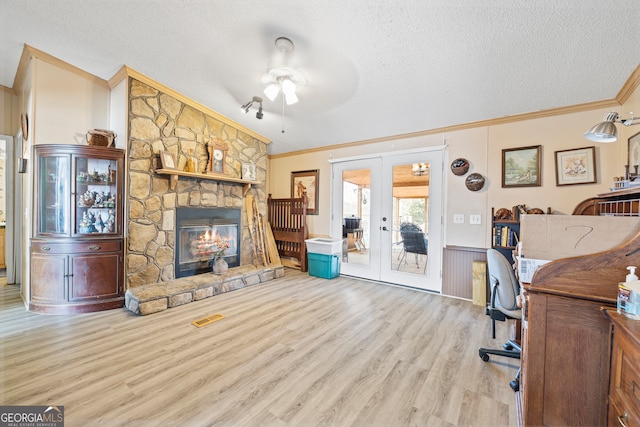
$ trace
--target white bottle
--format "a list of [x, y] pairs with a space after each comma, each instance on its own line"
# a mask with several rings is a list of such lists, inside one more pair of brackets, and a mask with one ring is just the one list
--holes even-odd
[[630, 273], [626, 275], [626, 281], [623, 283], [619, 283], [617, 305], [618, 313], [622, 313], [627, 317], [637, 320], [640, 320], [640, 281], [638, 281], [638, 276], [635, 274], [636, 266], [628, 266], [627, 269]]

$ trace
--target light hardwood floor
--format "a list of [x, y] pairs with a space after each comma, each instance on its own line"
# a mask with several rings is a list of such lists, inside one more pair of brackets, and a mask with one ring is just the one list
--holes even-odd
[[[515, 426], [515, 397], [508, 384], [517, 371], [517, 361], [497, 358], [485, 364], [478, 356], [478, 346], [500, 346], [508, 334], [506, 324], [498, 323], [499, 339], [489, 339], [489, 320], [480, 308], [468, 302], [422, 292], [343, 277], [327, 280], [315, 278], [288, 268], [283, 278], [147, 316], [135, 316], [124, 309], [70, 316], [51, 316], [26, 313], [16, 285], [0, 286], [0, 405], [63, 405], [67, 426], [460, 426]], [[199, 329], [190, 322], [218, 312], [226, 318]]]

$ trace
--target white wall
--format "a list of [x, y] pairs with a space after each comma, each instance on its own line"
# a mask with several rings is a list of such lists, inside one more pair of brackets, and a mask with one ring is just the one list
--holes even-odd
[[38, 123], [34, 135], [36, 144], [77, 144], [86, 145], [86, 132], [96, 128], [106, 129], [109, 125], [109, 105], [110, 92], [106, 82], [99, 82], [58, 67], [36, 58], [34, 62], [34, 114], [33, 121]]

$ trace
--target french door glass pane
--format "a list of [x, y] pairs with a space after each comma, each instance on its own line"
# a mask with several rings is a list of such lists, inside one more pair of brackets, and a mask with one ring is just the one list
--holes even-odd
[[429, 173], [430, 167], [429, 163], [419, 163], [415, 164], [393, 165], [393, 184], [391, 205], [393, 214], [392, 219], [393, 229], [391, 259], [392, 269], [402, 272], [426, 275], [428, 259], [428, 213]]
[[343, 182], [343, 203], [342, 207], [343, 221], [343, 239], [346, 239], [346, 251], [343, 257], [343, 262], [352, 264], [369, 265], [370, 261], [369, 245], [370, 237], [370, 191], [371, 173], [369, 169], [360, 169], [358, 170], [349, 170], [343, 171], [342, 184]]

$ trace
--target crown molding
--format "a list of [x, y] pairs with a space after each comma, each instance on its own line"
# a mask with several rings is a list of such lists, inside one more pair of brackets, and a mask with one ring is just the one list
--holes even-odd
[[1, 85], [0, 86], [0, 90], [3, 92], [10, 93], [8, 94], [16, 95], [16, 92], [11, 88]]
[[632, 73], [616, 96], [616, 100], [622, 105], [629, 99], [631, 95], [640, 85], [640, 63]]
[[107, 81], [29, 45], [25, 44], [23, 50], [14, 81], [13, 86], [13, 92], [17, 94], [22, 84], [31, 59], [37, 58], [67, 71], [74, 73], [108, 88], [111, 89], [128, 77], [134, 78], [157, 89], [206, 114], [266, 144], [270, 144], [271, 140], [253, 131], [201, 104], [154, 80], [138, 72], [127, 66], [123, 66]]
[[18, 93], [19, 89], [22, 84], [31, 59], [36, 58], [62, 69], [68, 71], [105, 87], [109, 87], [107, 81], [53, 56], [29, 45], [25, 44], [21, 56], [13, 85], [13, 89], [15, 93]]
[[279, 154], [269, 155], [268, 159], [274, 159], [329, 150], [354, 147], [376, 143], [407, 139], [430, 135], [482, 127], [486, 127], [553, 116], [568, 114], [598, 109], [621, 106], [615, 98], [608, 100], [604, 100], [570, 106], [532, 112], [486, 120], [465, 123], [449, 126], [414, 132], [370, 139], [346, 143], [337, 144]]

